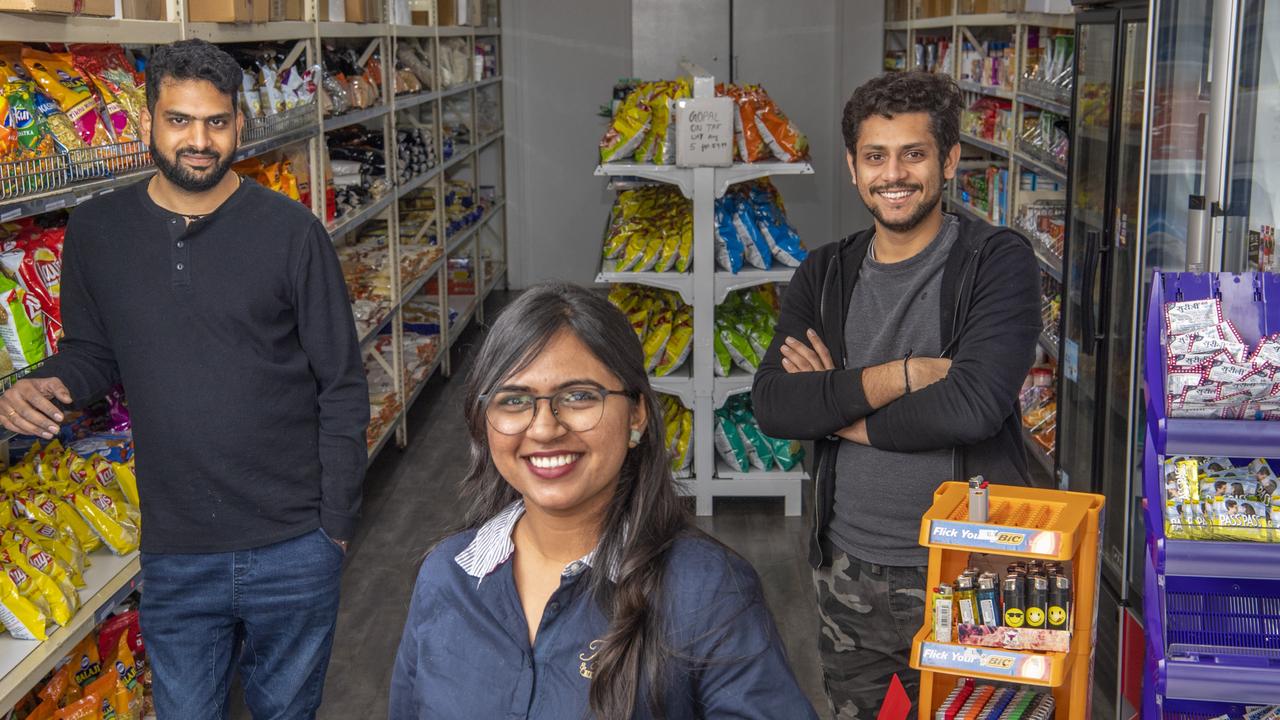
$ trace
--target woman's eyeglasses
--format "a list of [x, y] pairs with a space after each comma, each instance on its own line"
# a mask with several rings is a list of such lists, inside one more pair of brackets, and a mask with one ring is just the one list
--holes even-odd
[[566, 389], [549, 396], [537, 396], [527, 392], [515, 391], [501, 391], [480, 396], [485, 403], [486, 420], [493, 429], [505, 435], [519, 435], [529, 428], [536, 417], [539, 401], [548, 400], [553, 415], [562, 426], [573, 432], [586, 432], [595, 428], [602, 419], [607, 398], [612, 395], [634, 399], [638, 397], [637, 393], [596, 388], [579, 387]]

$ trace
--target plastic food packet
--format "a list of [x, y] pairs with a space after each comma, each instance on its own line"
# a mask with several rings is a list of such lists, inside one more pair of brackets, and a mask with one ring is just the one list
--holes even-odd
[[718, 334], [724, 346], [733, 360], [734, 364], [746, 372], [754, 374], [759, 365], [760, 359], [747, 337], [741, 330], [727, 323], [719, 323]]
[[112, 462], [110, 465], [114, 472], [116, 480], [126, 500], [135, 507], [140, 507], [140, 498], [138, 493], [136, 476], [129, 464], [125, 462]]
[[90, 76], [90, 81], [100, 103], [98, 110], [102, 120], [113, 139], [117, 142], [124, 142], [133, 141], [138, 139], [137, 131], [119, 98], [120, 91], [114, 84], [101, 78]]
[[771, 447], [755, 423], [754, 419], [750, 413], [744, 409], [740, 408], [732, 415], [747, 454], [750, 464], [754, 467], [761, 470], [767, 470], [772, 468], [774, 461]]
[[86, 694], [79, 700], [56, 711], [52, 720], [103, 720], [101, 709], [101, 699], [95, 694]]
[[803, 459], [803, 446], [797, 441], [773, 438], [766, 435], [766, 439], [770, 444], [774, 460], [780, 470], [789, 472]]
[[20, 554], [38, 570], [54, 579], [78, 608], [79, 602], [78, 594], [75, 589], [85, 585], [79, 570], [49, 551], [14, 527], [6, 529], [2, 535], [5, 546], [16, 554]]
[[677, 272], [687, 272], [691, 266], [693, 251], [693, 220], [691, 211], [681, 219], [680, 233], [677, 257], [675, 268]]
[[74, 669], [73, 681], [83, 689], [99, 678], [102, 674], [101, 658], [95, 638], [90, 635], [82, 639], [68, 656], [71, 664]]
[[136, 518], [131, 516], [128, 506], [116, 502], [106, 494], [93, 487], [84, 487], [68, 497], [75, 508], [107, 547], [116, 555], [125, 555], [138, 549], [139, 543], [138, 525]]
[[58, 528], [62, 534], [73, 536], [87, 553], [101, 546], [101, 541], [77, 511], [63, 499], [35, 490], [30, 490], [14, 496], [14, 507], [28, 518]]
[[670, 309], [664, 308], [655, 313], [645, 336], [642, 341], [646, 371], [652, 372], [660, 365], [664, 358], [664, 352], [673, 331], [673, 313]]
[[674, 464], [678, 470], [685, 470], [691, 466], [693, 459], [693, 414], [686, 409], [680, 416], [680, 423], [679, 434], [675, 452]]
[[731, 371], [733, 364], [733, 360], [718, 331], [713, 338], [713, 348], [714, 372], [717, 377], [728, 377]]
[[119, 614], [109, 617], [99, 626], [98, 635], [100, 657], [109, 657], [112, 653], [112, 649], [123, 643], [128, 645], [132, 658], [141, 658], [145, 653], [145, 647], [142, 638], [139, 623], [139, 614], [137, 610], [128, 610]]
[[808, 142], [806, 137], [796, 129], [786, 116], [761, 88], [757, 95], [757, 102], [754, 121], [761, 137], [775, 157], [785, 162], [797, 162], [808, 156]]
[[759, 94], [757, 86], [749, 86], [740, 90], [736, 95], [732, 95], [736, 106], [735, 121], [735, 134], [738, 146], [738, 151], [742, 161], [752, 163], [767, 159], [769, 155], [769, 150], [762, 137], [756, 119], [759, 106]]
[[654, 269], [660, 272], [669, 272], [678, 262], [682, 236], [678, 219], [672, 218], [660, 229], [661, 237], [661, 253]]
[[718, 266], [735, 274], [741, 270], [743, 263], [743, 248], [730, 215], [721, 208], [717, 208], [716, 215], [716, 258]]
[[24, 368], [45, 358], [47, 345], [44, 330], [44, 319], [39, 300], [7, 276], [0, 275], [0, 299], [4, 300], [0, 312], [4, 314], [0, 321], [0, 336], [15, 368]]
[[754, 267], [767, 270], [772, 268], [772, 249], [760, 232], [754, 211], [750, 203], [741, 196], [725, 199], [729, 206], [726, 211], [729, 216], [736, 234], [743, 248], [745, 261]]
[[[115, 699], [117, 694], [118, 678], [112, 673], [105, 673], [85, 688], [85, 697], [99, 698], [99, 712], [103, 720], [122, 720]], [[124, 709], [127, 714], [128, 710], [127, 704]]]
[[[109, 144], [111, 139], [97, 112], [94, 97], [85, 80], [67, 61], [55, 55], [24, 47], [22, 51], [22, 62], [43, 93], [53, 100], [67, 117], [83, 145], [90, 146]], [[59, 130], [52, 126], [55, 133]]]
[[45, 702], [52, 703], [55, 709], [61, 705], [65, 705], [80, 699], [83, 694], [81, 687], [74, 679], [74, 675], [77, 668], [70, 661], [69, 657], [64, 659], [47, 683], [36, 694]]
[[630, 158], [643, 140], [652, 120], [652, 114], [648, 105], [643, 102], [644, 93], [640, 90], [635, 90], [627, 96], [616, 112], [604, 137], [600, 143], [600, 156], [603, 163], [620, 161]]
[[19, 569], [26, 575], [35, 591], [42, 597], [49, 610], [48, 617], [60, 626], [66, 626], [78, 607], [78, 593], [70, 584], [69, 579], [64, 578], [68, 587], [64, 588], [50, 576], [35, 568], [17, 548], [0, 548], [0, 563]]
[[37, 706], [26, 716], [25, 720], [52, 720], [54, 713], [58, 710], [58, 706], [54, 701], [48, 700], [44, 700]]
[[37, 108], [33, 83], [22, 81], [9, 82], [5, 87], [5, 96], [9, 109], [4, 119], [6, 126], [11, 127], [18, 145], [14, 149], [18, 157], [42, 157], [54, 154], [57, 150], [55, 139]]
[[745, 446], [737, 429], [727, 412], [722, 409], [715, 412], [714, 433], [714, 442], [718, 454], [731, 469], [738, 472], [746, 471], [749, 466], [749, 462]]
[[[649, 163], [653, 161], [657, 146], [659, 133], [665, 134], [665, 123], [669, 117], [665, 101], [666, 97], [666, 81], [661, 81], [644, 83], [634, 91], [641, 94], [640, 101], [650, 109], [650, 121], [640, 142], [633, 153], [633, 161], [639, 163]], [[663, 123], [663, 127], [659, 129], [659, 123]]]
[[[34, 602], [21, 591], [12, 568], [0, 573], [0, 620], [12, 636], [24, 640], [38, 640], [42, 641], [47, 639], [47, 616]], [[25, 581], [25, 575], [19, 570], [16, 574]]]
[[144, 688], [141, 682], [140, 669], [128, 637], [122, 634], [117, 640], [112, 657], [111, 667], [114, 668], [117, 682], [116, 708], [118, 719], [123, 712], [128, 720], [137, 720], [141, 718], [144, 704]]
[[691, 352], [693, 331], [692, 320], [692, 308], [687, 305], [677, 310], [673, 318], [673, 324], [670, 337], [666, 344], [663, 357], [654, 370], [654, 374], [659, 377], [665, 377], [683, 365]]
[[25, 536], [59, 560], [67, 569], [77, 587], [83, 586], [83, 572], [88, 563], [85, 553], [77, 538], [71, 533], [62, 534], [55, 526], [30, 520], [20, 520], [13, 524], [13, 529]]

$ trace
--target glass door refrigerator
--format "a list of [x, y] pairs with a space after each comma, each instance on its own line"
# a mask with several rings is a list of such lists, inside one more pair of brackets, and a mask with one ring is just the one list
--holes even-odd
[[1095, 678], [1095, 717], [1118, 717], [1122, 638], [1122, 608], [1138, 601], [1133, 594], [1141, 589], [1141, 575], [1135, 584], [1129, 571], [1133, 549], [1144, 547], [1140, 508], [1140, 449], [1133, 444], [1141, 426], [1138, 312], [1138, 277], [1146, 271], [1142, 239], [1144, 120], [1147, 105], [1148, 37], [1147, 2], [1090, 2], [1077, 8], [1075, 93], [1071, 129], [1071, 171], [1069, 175], [1066, 261], [1062, 299], [1057, 483], [1061, 489], [1105, 494], [1107, 507], [1102, 533], [1102, 582], [1099, 590]]

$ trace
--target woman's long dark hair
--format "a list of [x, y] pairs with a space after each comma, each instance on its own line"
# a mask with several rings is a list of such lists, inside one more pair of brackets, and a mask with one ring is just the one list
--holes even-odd
[[[634, 714], [640, 685], [647, 684], [650, 712], [662, 716], [662, 672], [669, 653], [663, 636], [660, 612], [666, 556], [676, 538], [692, 528], [688, 512], [677, 495], [664, 435], [660, 406], [647, 378], [641, 345], [625, 316], [602, 295], [572, 284], [546, 283], [529, 288], [499, 315], [481, 346], [464, 388], [464, 411], [470, 434], [470, 467], [462, 487], [468, 503], [465, 527], [478, 528], [520, 497], [494, 466], [488, 445], [484, 403], [480, 397], [529, 365], [559, 331], [571, 331], [649, 410], [642, 441], [626, 455], [616, 491], [605, 512], [591, 575], [591, 592], [610, 624], [595, 660], [589, 698], [590, 710], [600, 719], [630, 718]], [[616, 582], [611, 582], [606, 568], [618, 568]]]

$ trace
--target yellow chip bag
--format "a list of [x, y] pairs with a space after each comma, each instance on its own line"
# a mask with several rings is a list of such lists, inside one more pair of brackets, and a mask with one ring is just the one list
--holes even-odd
[[33, 591], [39, 595], [49, 609], [48, 617], [60, 626], [67, 626], [75, 610], [73, 598], [78, 598], [74, 588], [70, 588], [70, 599], [52, 578], [33, 567], [16, 547], [0, 548], [0, 564], [21, 570], [31, 584]]
[[101, 541], [79, 513], [61, 498], [54, 497], [42, 492], [31, 490], [15, 496], [15, 509], [20, 511], [27, 517], [38, 522], [52, 525], [65, 534], [74, 536], [86, 552], [91, 552], [101, 546]]
[[641, 88], [629, 94], [615, 113], [606, 134], [600, 143], [600, 154], [601, 162], [606, 163], [624, 160], [631, 157], [644, 138], [652, 119], [651, 111], [644, 100], [648, 95], [648, 88]]
[[84, 586], [84, 582], [78, 571], [52, 553], [44, 549], [41, 545], [14, 528], [8, 528], [0, 536], [6, 546], [12, 546], [38, 570], [54, 579], [75, 601], [78, 607], [78, 593], [75, 592], [75, 588]]
[[83, 519], [110, 550], [117, 555], [125, 555], [138, 549], [139, 543], [138, 523], [127, 511], [127, 506], [116, 502], [106, 494], [91, 486], [87, 486], [67, 497]]
[[47, 616], [29, 597], [20, 591], [17, 579], [26, 580], [25, 575], [15, 568], [8, 568], [6, 572], [0, 572], [0, 620], [12, 636], [24, 640], [46, 640], [48, 637], [46, 628]]
[[22, 520], [13, 524], [13, 528], [59, 559], [68, 569], [78, 586], [83, 586], [82, 573], [89, 563], [85, 552], [74, 535], [60, 533], [54, 526], [29, 520]]
[[116, 654], [111, 664], [114, 669], [117, 680], [117, 690], [115, 706], [118, 718], [125, 718], [129, 720], [138, 720], [142, 717], [144, 701], [144, 688], [139, 675], [140, 669], [130, 646], [129, 633], [121, 633], [117, 646]]
[[138, 492], [136, 476], [128, 463], [113, 462], [109, 464], [115, 473], [115, 477], [126, 500], [135, 507], [140, 507], [140, 500]]
[[674, 314], [673, 328], [664, 350], [662, 359], [654, 369], [654, 374], [659, 377], [667, 376], [683, 365], [691, 352], [693, 331], [691, 306], [683, 306]]

